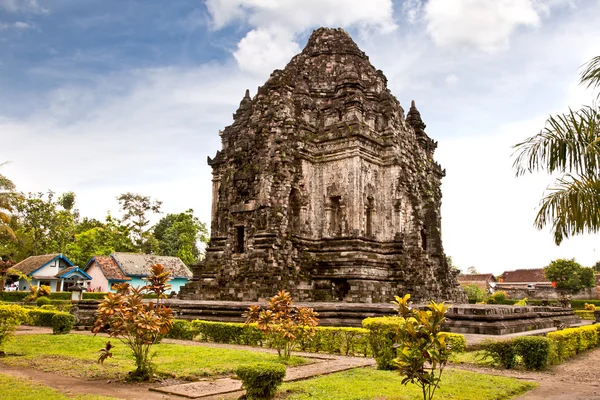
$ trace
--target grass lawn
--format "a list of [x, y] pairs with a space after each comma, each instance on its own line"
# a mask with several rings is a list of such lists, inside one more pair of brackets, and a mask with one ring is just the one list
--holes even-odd
[[451, 363], [460, 364], [473, 364], [485, 366], [493, 365], [493, 359], [490, 357], [484, 357], [484, 352], [480, 350], [476, 351], [471, 351], [460, 353], [451, 353], [450, 360]]
[[[386, 400], [402, 400], [406, 399], [419, 400], [423, 398], [421, 390], [418, 386], [410, 384], [406, 386], [401, 384], [402, 377], [396, 372], [364, 368], [329, 375], [304, 381], [293, 382], [282, 385], [279, 392], [279, 398], [289, 400], [317, 399], [340, 400], [365, 400], [369, 399]], [[470, 400], [493, 399], [498, 400], [507, 399], [532, 389], [538, 384], [518, 380], [513, 378], [502, 377], [449, 369], [443, 374], [440, 388], [436, 391], [435, 399]]]
[[[77, 334], [61, 335], [41, 335], [17, 335], [10, 341], [4, 345], [3, 349], [10, 356], [0, 359], [0, 362], [15, 366], [24, 366], [68, 376], [86, 379], [124, 379], [130, 371], [136, 369], [130, 349], [116, 339], [111, 339], [113, 358], [107, 359], [103, 365], [97, 364], [98, 352], [105, 344], [108, 338]], [[276, 355], [245, 350], [237, 350], [169, 344], [160, 344], [153, 347], [156, 353], [153, 360], [157, 367], [157, 375], [164, 377], [171, 377], [184, 380], [194, 380], [202, 377], [234, 373], [232, 369], [241, 364], [259, 361], [281, 363]], [[298, 365], [308, 362], [300, 357], [292, 357], [287, 364]]]
[[110, 400], [115, 398], [91, 395], [67, 396], [50, 388], [29, 380], [14, 377], [0, 373], [0, 399], [38, 400]]

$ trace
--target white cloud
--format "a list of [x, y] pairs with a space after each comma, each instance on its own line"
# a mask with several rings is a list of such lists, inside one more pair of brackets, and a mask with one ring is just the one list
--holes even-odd
[[0, 0], [0, 8], [1, 8], [8, 12], [15, 13], [34, 13], [39, 14], [46, 13], [48, 10], [41, 6], [37, 0]]
[[532, 0], [429, 0], [424, 8], [427, 30], [437, 45], [442, 46], [471, 46], [487, 52], [493, 52], [508, 49], [510, 38], [514, 31], [520, 27], [537, 27], [540, 23], [540, 7], [536, 7], [536, 3]]
[[445, 80], [448, 87], [454, 87], [458, 83], [459, 79], [457, 75], [453, 74], [450, 74], [446, 76]]
[[391, 0], [290, 0], [286, 1], [270, 0], [207, 0], [207, 6], [215, 29], [220, 29], [239, 20], [246, 22], [253, 27], [239, 43], [234, 55], [241, 68], [262, 75], [269, 73], [275, 67], [281, 68], [300, 48], [294, 36], [309, 29], [321, 26], [336, 27], [357, 27], [363, 30], [375, 30], [379, 32], [388, 33], [396, 29], [396, 25], [393, 19], [393, 5]]
[[118, 206], [115, 197], [127, 191], [138, 192], [162, 200], [165, 212], [179, 212], [192, 207], [203, 222], [210, 222], [211, 186], [211, 173], [206, 161], [207, 156], [214, 157], [216, 150], [221, 148], [218, 132], [229, 122], [246, 89], [256, 87], [258, 82], [239, 72], [235, 65], [207, 65], [197, 68], [169, 68], [140, 70], [99, 78], [92, 87], [70, 86], [55, 91], [46, 99], [49, 105], [24, 120], [0, 118], [0, 142], [3, 148], [11, 148], [10, 154], [3, 154], [0, 159], [10, 161], [3, 169], [3, 173], [14, 181], [18, 190], [36, 192], [51, 189], [58, 193], [73, 190], [77, 196], [77, 205], [84, 216], [103, 218], [109, 208], [115, 216]]
[[259, 28], [250, 31], [238, 44], [238, 49], [234, 52], [234, 56], [242, 70], [258, 75], [267, 71], [271, 71], [277, 68], [281, 69], [284, 63], [300, 51], [300, 47], [292, 38], [288, 31], [277, 29], [271, 29], [271, 30]]
[[1, 21], [0, 22], [0, 30], [7, 30], [12, 29], [21, 30], [36, 29], [35, 25], [28, 23], [20, 21], [15, 22], [13, 23], [9, 23]]

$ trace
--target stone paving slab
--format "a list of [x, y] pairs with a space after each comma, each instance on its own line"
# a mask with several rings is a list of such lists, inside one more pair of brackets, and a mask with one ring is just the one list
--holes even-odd
[[[241, 381], [233, 378], [220, 378], [222, 379], [200, 381], [191, 383], [161, 387], [151, 388], [150, 390], [194, 399], [201, 398], [214, 398], [218, 395], [241, 391], [242, 387]], [[368, 358], [346, 357], [336, 357], [335, 359], [324, 361], [320, 360], [315, 363], [296, 367], [288, 368], [286, 372], [285, 382], [300, 380], [320, 375], [324, 375], [351, 369], [375, 365], [374, 359]]]

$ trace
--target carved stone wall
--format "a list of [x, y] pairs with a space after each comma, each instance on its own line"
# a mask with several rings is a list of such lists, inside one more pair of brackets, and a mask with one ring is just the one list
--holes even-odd
[[288, 289], [299, 301], [385, 302], [400, 294], [411, 293], [416, 300], [440, 299], [462, 301], [466, 299], [446, 261], [442, 246], [440, 226], [441, 182], [444, 172], [432, 157], [437, 144], [426, 135], [425, 126], [413, 102], [407, 115], [387, 87], [385, 75], [371, 65], [368, 58], [344, 30], [320, 28], [313, 33], [303, 51], [292, 59], [284, 70], [275, 70], [253, 98], [247, 92], [234, 116], [234, 123], [221, 131], [222, 149], [209, 163], [213, 170], [213, 196], [211, 238], [205, 261], [194, 267], [195, 279], [182, 289], [180, 296], [187, 299], [254, 300], [271, 297], [277, 289]]

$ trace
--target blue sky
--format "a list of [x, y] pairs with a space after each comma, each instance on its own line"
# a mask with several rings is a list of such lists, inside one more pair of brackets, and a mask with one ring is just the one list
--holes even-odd
[[556, 257], [574, 257], [588, 265], [600, 258], [598, 235], [573, 238], [556, 248], [548, 231], [535, 231], [532, 224], [538, 202], [551, 179], [545, 175], [514, 178], [510, 146], [538, 132], [548, 115], [591, 102], [594, 95], [577, 85], [578, 67], [600, 52], [600, 0], [369, 0], [136, 0], [0, 0], [0, 161], [11, 161], [2, 170], [23, 191], [75, 191], [81, 214], [101, 218], [109, 211], [118, 215], [117, 195], [129, 191], [147, 194], [164, 201], [164, 212], [179, 212], [191, 207], [204, 222], [210, 219], [210, 170], [205, 161], [221, 147], [218, 132], [233, 121], [231, 116], [248, 87], [253, 95], [274, 68], [283, 68], [290, 58], [301, 50], [312, 30], [322, 26], [343, 27], [386, 75], [390, 89], [405, 108], [415, 99], [431, 137], [439, 141], [436, 159], [448, 170], [443, 183], [443, 236], [446, 252], [464, 269], [472, 265], [482, 272], [541, 267]]

